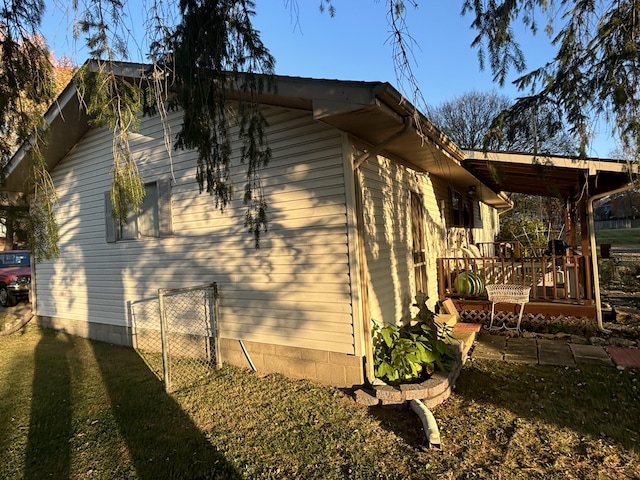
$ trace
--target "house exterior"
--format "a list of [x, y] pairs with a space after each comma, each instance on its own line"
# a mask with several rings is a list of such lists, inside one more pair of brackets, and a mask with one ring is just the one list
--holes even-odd
[[[219, 320], [222, 360], [247, 367], [249, 358], [259, 371], [277, 372], [339, 386], [362, 384], [371, 374], [371, 321], [396, 323], [408, 320], [416, 292], [423, 289], [432, 308], [437, 299], [436, 258], [452, 248], [472, 242], [492, 241], [498, 228], [497, 209], [507, 207], [509, 202], [486, 187], [459, 165], [464, 154], [387, 83], [276, 77], [277, 93], [263, 94], [260, 102], [269, 124], [268, 139], [273, 157], [260, 176], [268, 205], [268, 231], [262, 235], [258, 250], [243, 224], [244, 207], [239, 194], [222, 213], [207, 194], [198, 194], [194, 151], [166, 151], [162, 124], [157, 117], [143, 117], [139, 131], [129, 140], [147, 189], [143, 216], [119, 228], [111, 217], [109, 197], [112, 159], [112, 133], [104, 128], [90, 128], [72, 83], [45, 116], [50, 126], [50, 141], [44, 155], [59, 197], [56, 214], [60, 229], [60, 258], [35, 265], [33, 307], [40, 324], [67, 332], [121, 345], [136, 346], [136, 307], [157, 297], [158, 290], [216, 282], [220, 293]], [[13, 157], [3, 189], [17, 191], [23, 188], [30, 155], [25, 146]], [[121, 75], [140, 76], [143, 66], [123, 63]], [[245, 171], [242, 164], [233, 168], [233, 183], [243, 185]], [[174, 133], [182, 120], [179, 112], [169, 118]]]

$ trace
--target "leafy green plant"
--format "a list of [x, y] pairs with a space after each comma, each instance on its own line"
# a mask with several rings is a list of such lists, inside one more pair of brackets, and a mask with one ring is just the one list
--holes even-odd
[[436, 369], [447, 370], [448, 363], [456, 357], [451, 347], [450, 327], [437, 328], [433, 322], [433, 313], [422, 309], [412, 322], [403, 326], [398, 326], [387, 324], [381, 327], [377, 324], [374, 328], [374, 364], [376, 377], [391, 383], [410, 383], [420, 381], [433, 373]]
[[544, 223], [538, 218], [533, 218], [522, 215], [513, 215], [500, 221], [500, 232], [496, 237], [496, 241], [519, 241], [522, 246], [537, 246], [546, 245], [548, 240], [547, 235], [547, 229]]

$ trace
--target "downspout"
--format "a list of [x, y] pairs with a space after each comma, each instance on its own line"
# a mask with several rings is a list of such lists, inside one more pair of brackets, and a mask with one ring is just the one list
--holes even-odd
[[433, 414], [425, 404], [420, 399], [414, 399], [409, 402], [410, 408], [417, 414], [421, 421], [426, 435], [429, 447], [441, 449], [441, 440], [438, 426], [435, 418]]
[[503, 192], [499, 192], [498, 195], [506, 204], [507, 202], [509, 206], [506, 207], [502, 209], [497, 212], [498, 216], [499, 217], [505, 213], [509, 212], [515, 208], [515, 204], [513, 200], [511, 200], [507, 194]]
[[358, 168], [370, 157], [378, 155], [387, 145], [408, 133], [413, 125], [410, 117], [405, 117], [403, 127], [389, 137], [373, 147], [367, 152], [358, 156], [353, 162], [353, 175], [355, 198], [356, 217], [359, 245], [359, 263], [361, 283], [362, 312], [364, 327], [363, 332], [367, 338], [365, 338], [365, 377], [371, 383], [375, 383], [374, 358], [372, 344], [372, 332], [370, 327], [371, 319], [369, 305], [369, 299], [367, 290], [369, 282], [368, 271], [366, 260], [364, 229], [363, 221], [364, 219], [364, 210], [362, 202], [362, 190], [357, 173]]
[[514, 209], [514, 205], [512, 202], [511, 206], [505, 208], [497, 212], [498, 216], [499, 217], [508, 212]]
[[603, 327], [603, 317], [601, 301], [599, 277], [599, 272], [597, 256], [595, 233], [594, 210], [593, 206], [596, 201], [606, 196], [624, 192], [635, 188], [635, 185], [632, 183], [623, 187], [607, 192], [595, 195], [589, 198], [588, 207], [589, 235], [593, 276], [594, 291], [596, 306], [596, 316], [598, 329], [602, 332], [607, 334], [611, 332]]
[[[499, 195], [505, 200], [509, 202], [510, 205], [507, 207], [497, 211], [498, 233], [499, 235], [500, 229], [500, 224], [501, 220], [500, 219], [502, 215], [514, 209], [515, 207], [515, 203], [507, 196], [500, 193]], [[495, 234], [494, 236], [494, 241], [495, 239]]]

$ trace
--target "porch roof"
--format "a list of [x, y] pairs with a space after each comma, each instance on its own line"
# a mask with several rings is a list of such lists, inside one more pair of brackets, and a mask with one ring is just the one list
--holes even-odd
[[532, 154], [470, 150], [465, 152], [467, 157], [461, 162], [466, 169], [496, 192], [501, 191], [564, 198], [575, 200], [582, 194], [584, 186], [588, 186], [587, 195], [592, 196], [615, 190], [631, 183], [633, 170], [628, 162], [609, 159], [579, 159], [570, 157], [537, 155]]

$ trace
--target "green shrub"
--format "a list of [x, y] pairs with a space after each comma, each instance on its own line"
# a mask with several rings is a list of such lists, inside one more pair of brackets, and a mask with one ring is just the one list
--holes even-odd
[[444, 327], [440, 330], [436, 328], [433, 322], [433, 313], [423, 310], [408, 324], [401, 327], [389, 324], [374, 327], [374, 364], [376, 377], [390, 383], [411, 383], [421, 381], [429, 376], [436, 370], [447, 370], [451, 360], [455, 359], [455, 355], [451, 347], [450, 327]]
[[496, 237], [496, 241], [519, 241], [524, 246], [538, 246], [547, 244], [547, 233], [545, 225], [541, 220], [517, 215], [506, 219], [502, 219], [500, 225], [500, 232]]

